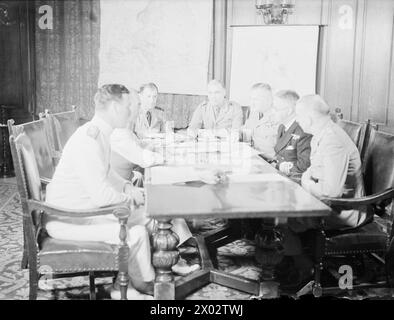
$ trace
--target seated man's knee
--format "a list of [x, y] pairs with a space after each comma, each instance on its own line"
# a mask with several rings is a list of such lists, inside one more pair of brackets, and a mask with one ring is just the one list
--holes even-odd
[[129, 229], [129, 239], [131, 243], [133, 243], [137, 241], [148, 241], [149, 243], [149, 236], [147, 228], [144, 226], [139, 225], [135, 225]]

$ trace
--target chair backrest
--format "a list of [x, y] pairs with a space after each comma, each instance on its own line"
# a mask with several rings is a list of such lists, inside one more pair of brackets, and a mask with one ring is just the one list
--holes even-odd
[[68, 140], [72, 135], [79, 127], [79, 122], [76, 111], [76, 107], [74, 105], [71, 111], [64, 112], [52, 114], [47, 111], [45, 113], [45, 117], [49, 119], [52, 129], [54, 138], [54, 147], [56, 151], [61, 153], [64, 147]]
[[357, 147], [360, 153], [362, 152], [363, 145], [364, 141], [364, 137], [363, 136], [365, 132], [365, 130], [366, 124], [362, 123], [359, 123], [341, 119], [337, 121], [337, 123], [349, 136], [350, 137]]
[[29, 137], [26, 133], [22, 132], [15, 137], [14, 134], [10, 135], [10, 145], [19, 195], [20, 195], [21, 205], [23, 212], [23, 218], [22, 222], [23, 226], [24, 251], [23, 255], [27, 254], [29, 268], [36, 268], [36, 258], [39, 247], [37, 241], [39, 234], [41, 221], [38, 217], [42, 214], [38, 210], [31, 211], [28, 202], [30, 200], [44, 201], [44, 197], [41, 184], [38, 166], [37, 167], [36, 157], [31, 139]]
[[246, 121], [249, 117], [250, 113], [250, 107], [248, 106], [242, 106], [243, 118], [243, 123], [244, 125]]
[[49, 138], [48, 127], [49, 129], [48, 119], [42, 119], [19, 125], [15, 125], [13, 119], [8, 121], [9, 134], [16, 138], [23, 133], [28, 136], [34, 153], [35, 159], [37, 165], [40, 178], [43, 182], [49, 182], [52, 178], [55, 171], [55, 164], [50, 145]]
[[39, 171], [37, 164], [33, 145], [31, 140], [27, 134], [23, 132], [16, 137], [13, 135], [10, 136], [10, 145], [17, 183], [18, 190], [20, 194], [23, 205], [27, 199], [32, 199], [40, 201], [43, 201], [43, 195]]
[[394, 186], [394, 135], [378, 131], [375, 128], [371, 127], [366, 149], [365, 157], [363, 165], [363, 170], [366, 193], [368, 196], [385, 190]]

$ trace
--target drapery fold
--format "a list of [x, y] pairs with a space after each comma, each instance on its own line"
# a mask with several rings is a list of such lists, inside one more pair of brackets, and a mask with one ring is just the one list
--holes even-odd
[[[36, 83], [37, 113], [48, 109], [52, 112], [58, 112], [68, 110], [75, 104], [78, 108], [79, 117], [91, 118], [94, 111], [93, 96], [97, 89], [99, 70], [100, 25], [100, 1], [94, 0], [56, 0], [48, 1], [36, 0], [36, 32], [35, 36], [36, 64]], [[53, 10], [53, 29], [40, 29], [38, 22], [43, 15], [39, 13], [39, 7], [49, 5]]]
[[[36, 29], [35, 33], [36, 71], [36, 115], [46, 109], [53, 113], [70, 110], [72, 105], [77, 105], [79, 117], [90, 119], [94, 112], [94, 104], [93, 97], [97, 89], [100, 67], [99, 59], [100, 43], [100, 0], [35, 0]], [[177, 128], [187, 127], [194, 109], [205, 98], [201, 96], [170, 94], [160, 94], [159, 103], [166, 111], [166, 116], [174, 121]], [[212, 38], [209, 64], [208, 80], [214, 77], [225, 81], [221, 67], [224, 63], [224, 52], [214, 47]], [[49, 5], [53, 10], [53, 30], [39, 29], [38, 20], [44, 15], [39, 13], [39, 7]], [[215, 38], [223, 39], [226, 27], [225, 10], [214, 10]], [[216, 5], [226, 0], [213, 0]]]

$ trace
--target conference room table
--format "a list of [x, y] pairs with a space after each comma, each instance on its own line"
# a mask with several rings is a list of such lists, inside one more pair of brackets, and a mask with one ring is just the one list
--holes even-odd
[[[272, 165], [262, 159], [250, 144], [228, 140], [196, 140], [179, 142], [170, 136], [165, 139], [155, 140], [157, 152], [159, 148], [165, 159], [164, 165], [149, 168], [145, 170], [146, 214], [158, 221], [158, 230], [153, 236], [153, 249], [152, 262], [156, 272], [154, 291], [155, 299], [162, 300], [182, 299], [194, 291], [210, 283], [219, 284], [248, 293], [259, 298], [274, 298], [279, 296], [280, 290], [274, 275], [274, 267], [282, 259], [280, 225], [285, 224], [289, 218], [312, 217], [322, 218], [331, 214], [331, 209], [306, 191], [298, 184], [277, 171]], [[260, 282], [237, 275], [218, 270], [215, 256], [217, 248], [235, 240], [236, 236], [231, 231], [231, 227], [223, 227], [196, 237], [201, 261], [201, 269], [176, 281], [171, 270], [172, 266], [177, 263], [179, 256], [177, 246], [180, 238], [171, 231], [171, 220], [176, 218], [195, 219], [210, 219], [214, 218], [233, 219], [255, 219], [262, 226], [256, 237], [256, 246], [260, 253], [256, 258], [262, 266]], [[219, 182], [212, 180], [217, 174], [221, 177]], [[236, 221], [235, 225], [239, 225], [240, 220], [231, 220]]]

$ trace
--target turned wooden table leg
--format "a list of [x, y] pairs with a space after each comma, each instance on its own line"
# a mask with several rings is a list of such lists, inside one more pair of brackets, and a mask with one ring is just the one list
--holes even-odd
[[157, 230], [153, 235], [153, 245], [154, 251], [152, 257], [152, 263], [155, 269], [156, 273], [154, 288], [154, 296], [156, 300], [175, 300], [175, 283], [172, 271], [172, 266], [178, 262], [179, 258], [179, 253], [177, 249], [177, 246], [179, 242], [179, 237], [171, 231], [172, 225], [170, 220], [159, 220], [158, 223]]
[[117, 214], [119, 218], [120, 222], [120, 231], [119, 236], [120, 240], [119, 259], [119, 271], [117, 280], [119, 284], [121, 293], [121, 300], [127, 300], [127, 292], [129, 281], [128, 268], [129, 252], [129, 248], [127, 242], [127, 224], [128, 216], [129, 212], [127, 211], [130, 209], [126, 209], [121, 217], [122, 211], [118, 211]]
[[279, 298], [279, 284], [276, 280], [275, 275], [275, 267], [279, 264], [283, 257], [282, 236], [275, 221], [263, 220], [259, 231], [256, 236], [256, 260], [261, 264], [262, 268], [260, 279], [260, 292], [258, 298], [265, 299]]

